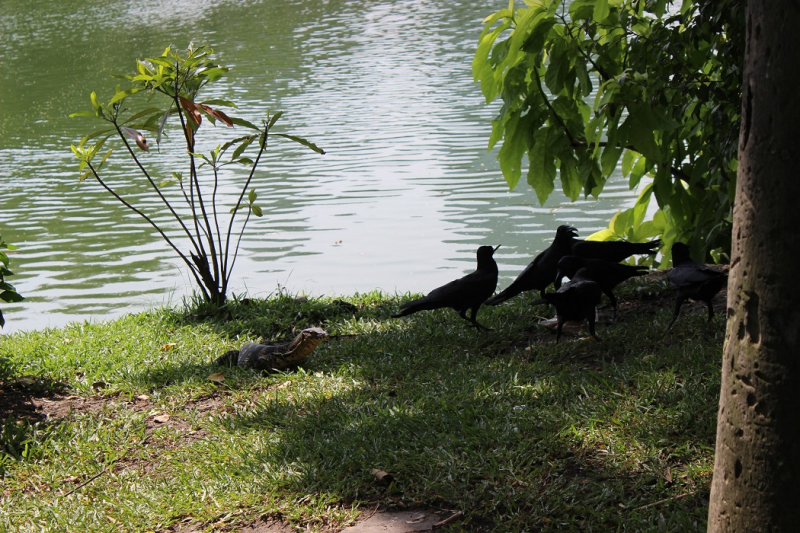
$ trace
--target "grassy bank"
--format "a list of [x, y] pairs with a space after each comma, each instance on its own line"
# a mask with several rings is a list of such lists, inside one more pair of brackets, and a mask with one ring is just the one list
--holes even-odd
[[[451, 530], [678, 531], [704, 530], [711, 471], [724, 325], [722, 317], [707, 325], [704, 311], [686, 309], [668, 337], [660, 338], [671, 316], [671, 298], [658, 275], [621, 287], [619, 319], [610, 324], [610, 309], [602, 310], [597, 332], [602, 342], [566, 335], [557, 346], [554, 334], [535, 323], [546, 308], [529, 306], [530, 294], [482, 311], [478, 319], [493, 331], [476, 331], [449, 310], [421, 313], [402, 319], [389, 319], [400, 301], [394, 296], [367, 294], [341, 299], [297, 299], [284, 293], [264, 301], [233, 301], [221, 315], [203, 316], [202, 310], [158, 310], [102, 324], [78, 324], [62, 329], [11, 335], [0, 339], [0, 420], [5, 419], [0, 457], [2, 504], [0, 529], [64, 531], [140, 531], [185, 528], [225, 530], [268, 517], [309, 530], [338, 530], [374, 507], [463, 511]], [[334, 337], [319, 346], [300, 369], [265, 376], [239, 368], [219, 368], [210, 363], [221, 353], [253, 339], [288, 340], [297, 329], [320, 325]], [[373, 468], [390, 473], [391, 482], [376, 480]], [[223, 381], [207, 379], [222, 371]]]

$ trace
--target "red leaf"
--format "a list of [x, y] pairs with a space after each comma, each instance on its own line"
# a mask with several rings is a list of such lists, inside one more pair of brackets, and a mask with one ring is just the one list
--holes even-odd
[[183, 108], [189, 117], [195, 124], [199, 126], [202, 122], [202, 115], [200, 111], [195, 103], [179, 95], [179, 100]]
[[233, 127], [233, 121], [223, 112], [212, 108], [206, 105], [202, 104], [197, 104], [197, 106], [209, 115], [216, 119], [221, 121], [229, 127]]

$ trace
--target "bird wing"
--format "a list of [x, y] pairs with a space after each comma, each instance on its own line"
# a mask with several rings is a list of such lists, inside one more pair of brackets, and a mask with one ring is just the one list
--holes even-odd
[[701, 285], [712, 279], [718, 278], [725, 275], [725, 274], [690, 260], [674, 268], [668, 273], [668, 280], [673, 287], [680, 289], [693, 287]]
[[489, 272], [475, 271], [463, 277], [450, 282], [433, 290], [425, 297], [403, 304], [399, 309], [411, 312], [449, 307], [459, 310], [467, 309], [487, 299], [496, 288], [497, 274]]
[[594, 313], [594, 309], [600, 302], [602, 295], [602, 291], [599, 284], [590, 280], [575, 280], [566, 284], [555, 293], [546, 294], [545, 298], [556, 307], [557, 314], [565, 320], [580, 320], [588, 317], [590, 313]]

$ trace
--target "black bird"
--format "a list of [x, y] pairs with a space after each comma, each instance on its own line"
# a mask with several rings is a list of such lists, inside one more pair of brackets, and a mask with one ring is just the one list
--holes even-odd
[[613, 306], [615, 320], [617, 313], [617, 300], [612, 291], [619, 284], [635, 276], [645, 275], [649, 269], [645, 266], [634, 266], [618, 263], [614, 263], [597, 259], [586, 259], [576, 256], [565, 256], [559, 262], [554, 284], [557, 290], [561, 285], [561, 280], [565, 275], [571, 279], [579, 269], [584, 268], [588, 270], [588, 276], [600, 285], [602, 292], [607, 295]]
[[555, 306], [557, 317], [557, 343], [560, 339], [563, 323], [567, 321], [575, 321], [588, 320], [590, 333], [596, 340], [600, 340], [595, 331], [595, 309], [602, 297], [602, 290], [600, 284], [590, 278], [590, 273], [585, 267], [577, 270], [571, 280], [553, 293], [547, 293], [543, 295], [545, 301]]
[[626, 259], [632, 255], [655, 255], [661, 243], [660, 239], [644, 243], [634, 243], [627, 241], [598, 241], [580, 240], [574, 239], [571, 245], [571, 254], [586, 259], [599, 259], [607, 261], [611, 263], [618, 263]]
[[[471, 322], [476, 328], [489, 329], [477, 322], [476, 317], [479, 308], [494, 291], [497, 285], [498, 268], [492, 254], [501, 246], [494, 248], [487, 246], [480, 246], [477, 252], [477, 267], [476, 271], [433, 290], [425, 297], [405, 303], [400, 308], [400, 312], [391, 317], [396, 318], [404, 316], [421, 311], [449, 307], [457, 311], [460, 317]], [[467, 310], [471, 310], [471, 318], [466, 317]]]
[[525, 291], [538, 290], [544, 299], [544, 289], [553, 282], [556, 273], [558, 261], [564, 256], [570, 253], [572, 243], [577, 234], [575, 228], [567, 225], [561, 225], [557, 229], [555, 238], [549, 247], [537, 255], [534, 259], [518, 276], [513, 283], [497, 295], [485, 302], [488, 305], [497, 305]]
[[682, 304], [688, 299], [704, 302], [708, 309], [708, 322], [712, 320], [714, 313], [711, 299], [727, 284], [728, 273], [717, 271], [690, 259], [690, 248], [682, 242], [675, 242], [672, 247], [672, 255], [673, 267], [668, 274], [668, 279], [671, 285], [677, 289], [677, 296], [672, 320], [666, 329], [669, 330], [678, 318]]

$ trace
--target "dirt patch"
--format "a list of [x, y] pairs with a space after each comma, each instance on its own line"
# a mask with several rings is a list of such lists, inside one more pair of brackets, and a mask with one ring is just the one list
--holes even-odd
[[57, 382], [48, 382], [40, 379], [27, 376], [22, 377], [9, 381], [0, 381], [0, 422], [6, 420], [9, 416], [32, 423], [46, 421], [50, 416], [43, 406], [47, 402], [54, 402], [58, 397], [64, 397], [65, 385]]
[[456, 525], [463, 514], [446, 511], [430, 510], [411, 510], [409, 511], [380, 511], [366, 516], [362, 515], [355, 525], [343, 529], [341, 533], [404, 533], [434, 531], [447, 531], [449, 525]]
[[[117, 395], [77, 396], [64, 393], [66, 388], [63, 384], [42, 383], [26, 377], [7, 382], [0, 382], [0, 425], [8, 418], [29, 424], [55, 422], [70, 416], [74, 413], [88, 414], [107, 413], [123, 408], [140, 413], [146, 413], [144, 420], [146, 441], [164, 448], [171, 448], [193, 442], [207, 436], [207, 432], [193, 427], [191, 423], [178, 412], [172, 414], [168, 413], [147, 395], [141, 395], [130, 400], [124, 399]], [[212, 395], [188, 401], [183, 407], [184, 411], [218, 412], [226, 409], [223, 397]], [[157, 434], [160, 438], [154, 440], [149, 438]]]
[[[296, 530], [288, 524], [278, 519], [266, 516], [263, 516], [239, 526], [224, 526], [212, 525], [214, 531], [222, 532], [253, 533], [294, 533]], [[208, 530], [208, 524], [202, 524], [192, 523], [192, 519], [188, 518], [162, 531], [162, 533], [197, 533]]]
[[[451, 511], [427, 509], [415, 510], [380, 510], [366, 511], [360, 515], [354, 524], [344, 528], [330, 528], [321, 530], [330, 533], [410, 533], [440, 531], [445, 532], [451, 530], [453, 526], [457, 526], [463, 514], [459, 512], [455, 513]], [[237, 526], [220, 526], [212, 524], [200, 524], [192, 523], [190, 518], [163, 531], [171, 533], [194, 533], [207, 530], [209, 525], [213, 526], [214, 531], [246, 533], [292, 533], [296, 530], [289, 524], [274, 516], [262, 516], [256, 519]]]

